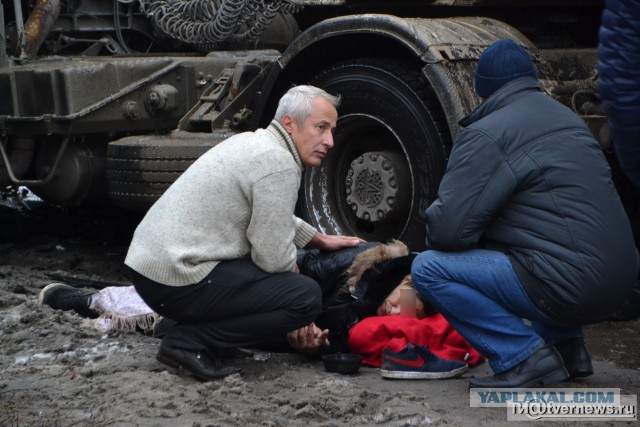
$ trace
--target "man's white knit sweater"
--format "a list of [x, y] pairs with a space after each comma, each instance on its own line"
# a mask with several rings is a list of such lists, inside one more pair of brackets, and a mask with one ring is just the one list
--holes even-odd
[[181, 286], [198, 283], [207, 276], [220, 261], [250, 257], [255, 264], [267, 273], [295, 271], [296, 251], [308, 243], [316, 232], [315, 228], [294, 216], [294, 212], [303, 166], [298, 153], [289, 135], [277, 121], [273, 121], [268, 128], [236, 135], [222, 142], [200, 157], [180, 176], [150, 209], [135, 231], [125, 262], [131, 268], [149, 279], [169, 286]]

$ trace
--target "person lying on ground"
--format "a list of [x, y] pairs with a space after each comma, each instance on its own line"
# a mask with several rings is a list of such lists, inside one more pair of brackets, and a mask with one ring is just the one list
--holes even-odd
[[[407, 246], [398, 241], [387, 245], [376, 242], [363, 243], [353, 248], [346, 248], [332, 252], [302, 249], [297, 252], [297, 267], [300, 273], [316, 280], [323, 290], [323, 310], [315, 320], [322, 325], [322, 329], [313, 324], [289, 332], [287, 340], [293, 349], [306, 353], [313, 353], [330, 343], [327, 339], [321, 342], [315, 339], [313, 343], [296, 344], [312, 333], [328, 333], [328, 328], [337, 329], [350, 326], [357, 321], [372, 315], [391, 315], [400, 314], [402, 290], [413, 290], [410, 276], [407, 272], [410, 265]], [[162, 338], [172, 321], [162, 318], [147, 305], [136, 291], [134, 286], [107, 286], [98, 291], [80, 289], [61, 283], [51, 283], [41, 290], [38, 303], [62, 310], [72, 310], [84, 317], [93, 320], [88, 324], [102, 330], [117, 330], [127, 332], [139, 331]], [[434, 312], [433, 308], [429, 307], [430, 313], [426, 313], [428, 304], [416, 297], [414, 313], [419, 320]], [[335, 307], [347, 309], [350, 318], [339, 319], [343, 325], [328, 316]], [[395, 257], [401, 257], [391, 263], [381, 265]], [[398, 286], [392, 284], [400, 278]], [[344, 347], [334, 349], [344, 351]], [[161, 320], [163, 325], [157, 325]]]
[[364, 364], [380, 368], [383, 378], [422, 379], [453, 378], [485, 360], [433, 307], [429, 302], [416, 294], [409, 272], [416, 253], [410, 253], [405, 244], [397, 240], [386, 244], [372, 242], [331, 253], [314, 250], [303, 252], [298, 258], [300, 271], [313, 277], [323, 289], [323, 311], [315, 320], [316, 325], [329, 330], [330, 347], [324, 350], [331, 353], [350, 352], [362, 355]]
[[[309, 274], [323, 289], [323, 310], [310, 326], [289, 332], [285, 339], [274, 339], [272, 342], [252, 347], [270, 350], [294, 349], [309, 355], [355, 352], [364, 356], [363, 363], [376, 367], [382, 367], [384, 350], [398, 352], [410, 347], [412, 357], [417, 350], [428, 359], [424, 366], [395, 364], [391, 369], [382, 369], [384, 378], [450, 378], [481, 362], [482, 358], [438, 313], [427, 303], [418, 297], [411, 301], [410, 318], [401, 314], [403, 295], [407, 291], [415, 293], [408, 273], [413, 257], [403, 243], [396, 241], [386, 245], [371, 242], [333, 252], [299, 249], [297, 259], [301, 274]], [[161, 317], [145, 304], [132, 286], [110, 286], [98, 291], [89, 291], [58, 283], [53, 283], [43, 288], [39, 295], [39, 302], [56, 309], [73, 310], [85, 317], [92, 326], [102, 330], [139, 331], [162, 338], [175, 322]], [[219, 352], [221, 356], [247, 355], [247, 351], [231, 350], [226, 352]]]

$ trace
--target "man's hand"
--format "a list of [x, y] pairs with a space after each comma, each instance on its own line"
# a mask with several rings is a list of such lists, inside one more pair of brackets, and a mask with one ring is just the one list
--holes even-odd
[[287, 333], [287, 339], [290, 346], [300, 352], [308, 354], [311, 353], [315, 353], [323, 345], [329, 345], [328, 335], [329, 329], [321, 330], [313, 323], [309, 325]]
[[353, 247], [366, 241], [358, 237], [337, 235], [327, 235], [317, 232], [311, 240], [309, 244], [319, 249], [329, 251], [334, 251], [342, 248]]

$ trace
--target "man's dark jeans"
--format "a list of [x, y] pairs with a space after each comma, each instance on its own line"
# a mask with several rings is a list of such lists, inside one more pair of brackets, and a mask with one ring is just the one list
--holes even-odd
[[310, 324], [321, 311], [321, 289], [313, 279], [297, 273], [266, 273], [249, 260], [222, 261], [200, 283], [184, 286], [168, 286], [152, 281], [134, 271], [132, 279], [138, 293], [149, 306], [159, 314], [178, 323], [165, 334], [162, 345], [193, 351], [213, 351], [226, 348], [267, 344], [273, 340], [281, 342], [286, 333]]

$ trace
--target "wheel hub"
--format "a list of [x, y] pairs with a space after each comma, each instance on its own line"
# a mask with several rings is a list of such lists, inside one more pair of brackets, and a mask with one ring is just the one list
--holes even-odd
[[402, 165], [400, 157], [396, 154], [388, 152], [368, 152], [358, 157], [351, 162], [345, 182], [346, 186], [347, 202], [357, 217], [367, 221], [375, 222], [393, 218], [397, 212], [398, 189], [402, 179], [402, 174], [398, 166]]

